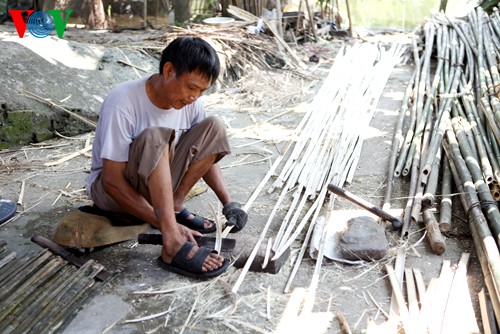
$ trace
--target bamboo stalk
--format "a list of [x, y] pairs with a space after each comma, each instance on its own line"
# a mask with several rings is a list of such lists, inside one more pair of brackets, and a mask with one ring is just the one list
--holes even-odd
[[[429, 119], [428, 116], [430, 109], [434, 100], [440, 79], [440, 75], [443, 64], [442, 53], [443, 53], [440, 49], [440, 55], [438, 55], [438, 62], [436, 71], [431, 88], [424, 106], [424, 97], [427, 78], [430, 77], [430, 65], [432, 52], [435, 35], [434, 25], [429, 22], [427, 22], [425, 26], [425, 53], [423, 56], [423, 64], [420, 72], [421, 76], [418, 82], [417, 94], [415, 103], [416, 107], [416, 116], [417, 122], [415, 132], [412, 137], [412, 141], [409, 150], [409, 156], [412, 156], [417, 144], [417, 141], [422, 141], [423, 134]], [[407, 160], [403, 170], [403, 175], [408, 175], [411, 165], [411, 160]], [[438, 39], [440, 39], [441, 35], [440, 31], [438, 31]], [[429, 127], [427, 131], [431, 131]], [[421, 149], [425, 149], [425, 145]]]
[[444, 159], [443, 164], [442, 182], [441, 195], [440, 209], [439, 220], [439, 227], [442, 232], [446, 232], [451, 230], [451, 221], [452, 208], [451, 187], [452, 177], [449, 165], [448, 159]]
[[[407, 159], [412, 159], [414, 155], [410, 155], [410, 148], [413, 141], [413, 137], [417, 121], [417, 112], [416, 103], [413, 103], [410, 109], [410, 117], [408, 129], [403, 142], [400, 150], [398, 160], [394, 172], [394, 176], [398, 177], [401, 175]], [[421, 68], [423, 63], [423, 56], [421, 60], [418, 55], [418, 48], [417, 43], [415, 37], [412, 38], [413, 46], [414, 60], [416, 65], [415, 72], [416, 79], [410, 84], [417, 86], [420, 79]]]
[[[492, 177], [491, 182], [500, 179], [500, 167], [493, 153], [492, 148], [488, 143], [482, 126], [480, 126], [480, 120], [474, 107], [470, 96], [464, 96], [462, 98], [468, 121], [470, 125], [472, 133], [473, 133], [481, 165], [483, 172], [489, 180], [489, 174]], [[464, 83], [462, 82], [460, 86], [462, 90], [466, 90]]]
[[[442, 109], [440, 111], [439, 122], [437, 122], [437, 130], [436, 128], [429, 147], [429, 151], [427, 155], [427, 161], [422, 169], [420, 178], [421, 182], [426, 183], [428, 177], [434, 160], [439, 149], [446, 129], [449, 125], [450, 119], [450, 112], [452, 99], [446, 99], [442, 105]], [[451, 84], [449, 92], [453, 94], [457, 91], [459, 81], [462, 70], [460, 66], [454, 68]], [[464, 49], [463, 44], [461, 44], [459, 54], [459, 61], [462, 61], [463, 57]]]
[[[475, 159], [471, 158], [471, 152], [461, 127], [460, 129], [455, 118], [452, 122], [453, 129], [455, 130], [455, 135], [458, 141], [457, 142], [460, 147], [460, 150], [465, 160], [466, 165], [474, 183], [479, 199], [483, 202], [492, 234], [496, 242], [500, 245], [500, 212], [492, 196], [489, 188], [484, 179], [478, 163]], [[451, 131], [449, 135], [452, 136]]]
[[472, 185], [472, 180], [466, 169], [465, 163], [461, 157], [457, 142], [454, 140], [454, 136], [450, 136], [444, 144], [445, 151], [450, 163], [450, 169], [455, 180], [455, 184], [459, 187], [460, 197], [465, 210], [468, 212], [469, 225], [471, 229], [474, 242], [485, 280], [485, 282], [492, 297], [492, 302], [497, 320], [500, 320], [500, 308], [499, 289], [498, 291], [500, 276], [500, 255], [490, 232], [487, 226], [487, 222], [479, 206], [479, 200], [475, 191]]
[[22, 89], [21, 94], [27, 97], [42, 103], [49, 105], [50, 107], [58, 109], [63, 111], [75, 118], [78, 119], [94, 128], [98, 125], [94, 122], [89, 120], [65, 108], [43, 98], [33, 93], [23, 90]]
[[435, 199], [435, 194], [438, 186], [439, 174], [441, 163], [442, 150], [440, 148], [436, 157], [433, 163], [433, 166], [430, 173], [427, 183], [425, 187], [425, 191], [422, 197], [422, 205], [426, 207], [430, 207], [430, 206], [434, 205]]

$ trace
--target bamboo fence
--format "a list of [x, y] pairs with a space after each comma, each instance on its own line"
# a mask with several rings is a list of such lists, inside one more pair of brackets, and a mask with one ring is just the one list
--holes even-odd
[[[414, 39], [415, 74], [408, 87], [402, 106], [397, 131], [394, 140], [384, 207], [390, 207], [392, 184], [397, 177], [408, 177], [410, 181], [409, 198], [404, 211], [404, 222], [401, 239], [407, 238], [411, 225], [423, 220], [427, 230], [427, 236], [433, 250], [438, 254], [442, 254], [446, 248], [442, 234], [452, 228], [452, 178], [458, 191], [458, 196], [463, 206], [483, 272], [486, 286], [492, 303], [496, 319], [500, 322], [500, 257], [499, 253], [500, 235], [500, 213], [498, 209], [496, 194], [500, 180], [500, 100], [500, 78], [499, 73], [500, 47], [500, 16], [497, 8], [487, 15], [479, 6], [462, 19], [452, 18], [442, 13], [432, 15], [416, 34], [421, 37], [420, 43]], [[403, 120], [409, 125], [402, 131]], [[436, 59], [436, 66], [430, 66], [432, 59]], [[434, 214], [439, 214], [439, 219], [434, 218]], [[400, 271], [405, 266], [400, 264]]]

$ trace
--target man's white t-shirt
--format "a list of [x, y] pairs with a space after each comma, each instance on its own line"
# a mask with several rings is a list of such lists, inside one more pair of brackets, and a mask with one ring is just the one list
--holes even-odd
[[159, 126], [174, 129], [176, 133], [174, 144], [178, 143], [180, 135], [205, 118], [206, 114], [202, 102], [198, 100], [180, 109], [160, 109], [151, 102], [146, 93], [146, 82], [149, 76], [137, 80], [125, 82], [115, 87], [105, 99], [101, 107], [92, 150], [92, 165], [90, 174], [87, 178], [87, 193], [91, 198], [91, 191], [92, 185], [96, 178], [101, 173], [104, 159], [120, 162], [128, 161], [129, 146], [145, 128]]

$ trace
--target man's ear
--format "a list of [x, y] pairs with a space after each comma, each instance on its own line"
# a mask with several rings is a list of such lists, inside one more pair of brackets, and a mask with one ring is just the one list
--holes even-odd
[[173, 73], [175, 76], [175, 70], [173, 64], [170, 62], [166, 62], [163, 67], [163, 74], [165, 78], [167, 78], [171, 76]]

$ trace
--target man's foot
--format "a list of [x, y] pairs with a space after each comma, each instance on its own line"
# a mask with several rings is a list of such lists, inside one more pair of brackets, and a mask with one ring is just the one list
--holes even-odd
[[216, 227], [213, 221], [199, 215], [190, 212], [188, 209], [185, 208], [179, 212], [175, 214], [176, 220], [178, 223], [183, 225], [193, 230], [204, 234], [211, 233], [216, 231]]
[[209, 278], [218, 276], [225, 272], [229, 265], [229, 261], [220, 256], [212, 249], [197, 246], [189, 242], [185, 242], [182, 246], [171, 259], [167, 256], [160, 256], [158, 259], [159, 266], [165, 270], [189, 277], [198, 278]]

